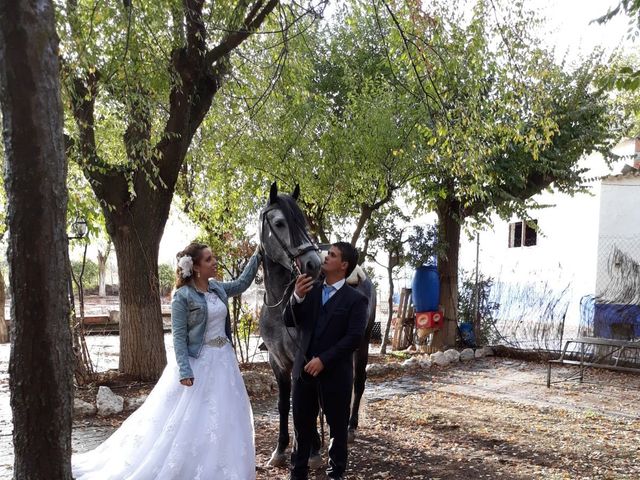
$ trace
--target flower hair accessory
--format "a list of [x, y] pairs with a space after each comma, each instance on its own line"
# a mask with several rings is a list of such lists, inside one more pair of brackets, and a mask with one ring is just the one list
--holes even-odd
[[184, 255], [178, 259], [178, 268], [180, 269], [180, 273], [183, 279], [184, 279], [192, 275], [193, 267], [193, 261], [192, 257], [188, 255]]

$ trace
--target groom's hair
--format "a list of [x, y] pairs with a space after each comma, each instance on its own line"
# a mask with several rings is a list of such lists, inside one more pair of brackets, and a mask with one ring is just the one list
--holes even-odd
[[341, 255], [341, 260], [348, 263], [345, 278], [349, 277], [355, 268], [357, 264], [358, 258], [358, 252], [356, 248], [347, 242], [337, 242], [332, 245], [340, 251]]

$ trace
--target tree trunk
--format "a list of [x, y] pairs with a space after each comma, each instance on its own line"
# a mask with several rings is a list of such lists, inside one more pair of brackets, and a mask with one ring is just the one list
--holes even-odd
[[434, 347], [441, 349], [455, 346], [458, 315], [457, 311], [458, 301], [458, 267], [461, 225], [460, 205], [458, 201], [446, 201], [438, 202], [437, 208], [439, 240], [444, 242], [445, 248], [438, 255], [438, 268], [440, 279], [440, 304], [444, 311], [444, 327], [434, 335]]
[[370, 242], [370, 238], [368, 234], [364, 240], [362, 248], [359, 251], [358, 265], [363, 265], [367, 258], [368, 254], [368, 250]]
[[58, 47], [52, 2], [45, 0], [0, 2], [0, 90], [2, 99], [6, 163], [5, 178], [8, 206], [10, 286], [12, 295], [12, 341], [9, 366], [9, 380], [13, 418], [14, 478], [35, 480], [46, 479], [71, 479], [72, 358], [70, 329], [68, 323], [70, 311], [67, 287], [68, 242], [65, 229], [67, 198], [66, 180], [67, 168], [63, 138], [63, 120], [59, 81]]
[[385, 196], [370, 204], [362, 203], [360, 206], [360, 216], [357, 222], [355, 230], [350, 241], [351, 245], [356, 246], [360, 236], [367, 223], [371, 218], [373, 213], [389, 202], [390, 202], [393, 197], [393, 193], [399, 188], [391, 184], [386, 184], [386, 192]]
[[0, 343], [5, 343], [9, 342], [9, 334], [5, 316], [6, 289], [6, 287], [3, 274], [0, 271]]
[[99, 290], [98, 295], [101, 297], [106, 297], [106, 266], [107, 262], [110, 252], [111, 246], [111, 242], [108, 242], [107, 246], [104, 253], [98, 249], [98, 272]]
[[380, 354], [385, 355], [386, 353], [386, 348], [388, 343], [390, 328], [392, 323], [393, 315], [393, 296], [394, 292], [393, 277], [393, 254], [389, 251], [388, 265], [387, 269], [388, 275], [389, 288], [388, 305], [388, 318], [382, 340], [381, 349]]
[[[132, 101], [124, 115], [128, 125], [123, 136], [129, 166], [114, 165], [100, 158], [95, 128], [96, 124], [95, 105], [101, 81], [105, 80], [97, 65], [82, 72], [69, 72], [72, 92], [71, 105], [78, 130], [77, 147], [87, 177], [102, 207], [108, 233], [114, 244], [117, 259], [120, 285], [120, 370], [137, 378], [153, 380], [158, 378], [166, 363], [158, 284], [158, 250], [179, 173], [194, 135], [206, 116], [229, 68], [229, 54], [257, 30], [278, 4], [278, 0], [238, 2], [233, 21], [216, 45], [208, 49], [207, 21], [203, 15], [204, 2], [200, 0], [183, 0], [185, 46], [174, 48], [168, 60], [173, 79], [168, 94], [168, 104], [164, 106], [167, 116], [162, 132], [153, 132], [152, 112], [146, 103]], [[150, 90], [141, 82], [136, 88], [136, 95], [144, 95]], [[150, 185], [156, 178], [148, 178], [149, 168], [157, 171], [157, 185]], [[148, 151], [153, 138], [159, 141]], [[182, 28], [175, 32], [182, 38]], [[83, 42], [79, 35], [76, 41]]]
[[360, 215], [357, 222], [355, 230], [350, 241], [351, 245], [355, 246], [367, 222], [370, 218], [375, 208], [372, 206], [361, 204], [360, 211]]
[[99, 282], [98, 297], [106, 297], [106, 264], [101, 261], [99, 256], [98, 269], [98, 278]]
[[[157, 221], [167, 218], [150, 206], [144, 210], [150, 212], [148, 216], [120, 214], [113, 212], [108, 219], [107, 227], [113, 241], [118, 261], [120, 312], [120, 346], [119, 371], [139, 379], [157, 380], [166, 365], [166, 354], [163, 335], [163, 326], [159, 296], [158, 265], [159, 242], [162, 236], [162, 227], [158, 226]], [[143, 198], [138, 198], [136, 208], [142, 208]], [[161, 201], [155, 205], [162, 211]]]

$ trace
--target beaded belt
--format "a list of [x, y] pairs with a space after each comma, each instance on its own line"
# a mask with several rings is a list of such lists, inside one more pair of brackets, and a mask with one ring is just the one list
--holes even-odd
[[224, 346], [228, 343], [229, 343], [229, 339], [225, 336], [219, 336], [205, 342], [205, 345], [220, 348]]

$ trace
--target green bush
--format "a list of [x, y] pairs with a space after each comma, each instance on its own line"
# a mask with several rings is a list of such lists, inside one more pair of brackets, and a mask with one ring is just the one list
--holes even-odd
[[[239, 337], [242, 339], [248, 338], [251, 334], [259, 334], [259, 324], [257, 318], [249, 311], [242, 312], [240, 317], [237, 321], [237, 329]], [[248, 307], [246, 304], [245, 307], [248, 311]]]
[[72, 268], [75, 280], [77, 283], [80, 279], [80, 274], [82, 271], [82, 283], [84, 291], [91, 290], [97, 290], [99, 282], [99, 271], [97, 263], [91, 260], [86, 260], [84, 266], [84, 270], [82, 270], [83, 264], [81, 260], [71, 261]]
[[[495, 315], [499, 305], [491, 300], [491, 290], [494, 284], [492, 277], [479, 276], [477, 288], [475, 282], [475, 277], [474, 273], [462, 271], [459, 276], [458, 309], [459, 318], [461, 322], [473, 323], [477, 303], [477, 312], [479, 323], [479, 330], [477, 333], [476, 343], [479, 345], [490, 345], [496, 340]], [[476, 301], [476, 291], [478, 296]]]
[[167, 264], [158, 264], [158, 274], [160, 295], [164, 296], [168, 295], [171, 291], [174, 285], [175, 281], [175, 270], [171, 265]]

